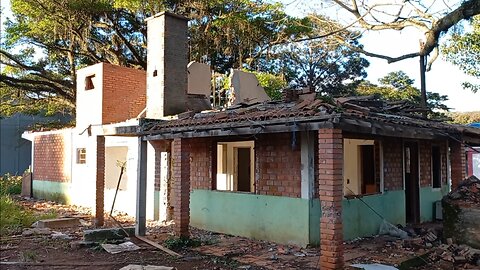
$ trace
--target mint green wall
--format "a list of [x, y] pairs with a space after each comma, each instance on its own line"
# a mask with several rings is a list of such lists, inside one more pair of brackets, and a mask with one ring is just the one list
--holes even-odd
[[160, 191], [156, 191], [155, 189], [154, 194], [154, 220], [159, 220], [160, 206]]
[[33, 197], [36, 198], [50, 200], [68, 204], [71, 202], [70, 195], [69, 196], [70, 188], [70, 183], [50, 181], [33, 180], [32, 188], [33, 190]]
[[[342, 205], [343, 209], [342, 213], [344, 240], [350, 240], [357, 237], [374, 235], [378, 234], [379, 229], [382, 219], [378, 216], [362, 202], [358, 199], [344, 199]], [[382, 194], [364, 196], [362, 199], [364, 201], [371, 207], [381, 215], [389, 222], [393, 224], [400, 224], [404, 225], [406, 220], [405, 213], [405, 195], [403, 190], [399, 191], [389, 191]]]
[[447, 194], [448, 187], [444, 186], [442, 189], [438, 188], [426, 187], [420, 188], [420, 218], [421, 222], [425, 222], [434, 220], [434, 205], [433, 207], [434, 202], [441, 200], [443, 196]]
[[257, 239], [268, 240], [288, 244], [294, 244], [304, 246], [308, 244], [318, 244], [319, 235], [320, 205], [318, 200], [308, 200], [296, 198], [237, 193], [203, 190], [193, 190], [190, 199], [190, 221], [192, 226], [213, 231]]

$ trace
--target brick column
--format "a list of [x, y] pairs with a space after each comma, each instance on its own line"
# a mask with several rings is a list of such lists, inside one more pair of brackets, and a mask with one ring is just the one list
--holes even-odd
[[95, 208], [95, 217], [94, 224], [97, 226], [104, 226], [104, 197], [105, 175], [105, 136], [97, 136], [96, 141], [96, 185]]
[[174, 215], [174, 220], [175, 224], [174, 231], [177, 236], [189, 237], [189, 231], [188, 229], [190, 217], [190, 211], [189, 207], [190, 199], [190, 147], [188, 142], [184, 139], [174, 139], [172, 145], [172, 164], [173, 168], [172, 173], [172, 184]]
[[344, 262], [343, 255], [343, 234], [342, 215], [343, 181], [343, 142], [342, 131], [338, 129], [320, 129], [318, 135], [319, 144], [318, 145], [319, 156], [318, 160], [319, 164], [319, 196], [321, 204], [320, 233], [320, 247], [321, 251], [320, 260], [320, 269], [343, 269]]
[[460, 142], [454, 141], [450, 141], [449, 143], [451, 151], [450, 153], [451, 173], [451, 178], [452, 188], [457, 187], [460, 182], [466, 177], [466, 167], [465, 150], [464, 146]]

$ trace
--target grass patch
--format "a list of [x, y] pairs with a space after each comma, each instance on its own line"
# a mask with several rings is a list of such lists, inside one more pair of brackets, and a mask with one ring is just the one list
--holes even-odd
[[16, 232], [21, 231], [22, 228], [31, 226], [35, 221], [43, 219], [55, 218], [58, 215], [52, 211], [48, 213], [42, 214], [35, 214], [32, 210], [26, 209], [22, 206], [17, 203], [10, 195], [4, 194], [0, 194], [0, 235], [12, 234]]

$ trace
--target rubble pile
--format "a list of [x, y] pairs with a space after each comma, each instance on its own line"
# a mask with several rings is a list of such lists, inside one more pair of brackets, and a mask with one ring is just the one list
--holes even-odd
[[459, 186], [442, 199], [444, 234], [446, 238], [452, 238], [455, 243], [461, 244], [465, 244], [474, 248], [480, 249], [480, 180], [474, 176], [470, 176], [460, 183]]
[[472, 175], [464, 180], [458, 187], [447, 195], [448, 200], [454, 201], [458, 203], [470, 203], [478, 205], [480, 208], [480, 179]]

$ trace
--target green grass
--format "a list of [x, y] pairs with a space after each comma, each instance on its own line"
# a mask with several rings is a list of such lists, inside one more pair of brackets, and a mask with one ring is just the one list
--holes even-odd
[[4, 194], [0, 194], [0, 235], [6, 235], [14, 233], [20, 231], [22, 228], [31, 226], [37, 220], [54, 218], [58, 215], [53, 211], [43, 214], [35, 214], [32, 210], [26, 209], [20, 205], [9, 195]]
[[9, 174], [4, 174], [0, 179], [0, 194], [4, 195], [7, 194], [20, 194], [22, 189], [22, 176], [11, 175]]
[[55, 212], [51, 212], [44, 214], [35, 214], [33, 210], [26, 209], [17, 202], [10, 196], [21, 193], [22, 181], [22, 177], [6, 174], [0, 178], [0, 235], [5, 235], [14, 233], [20, 231], [22, 228], [31, 226], [36, 220], [52, 218], [57, 216]]

